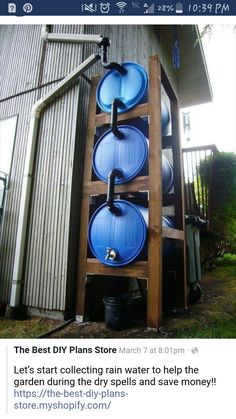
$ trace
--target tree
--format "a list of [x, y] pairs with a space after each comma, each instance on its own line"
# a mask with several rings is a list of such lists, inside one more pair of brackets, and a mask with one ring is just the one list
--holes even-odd
[[[232, 153], [218, 152], [214, 155], [213, 163], [209, 158], [201, 162], [198, 169], [200, 179], [208, 193], [209, 217], [211, 237], [209, 252], [204, 261], [208, 263], [210, 258], [214, 263], [214, 259], [218, 256], [224, 254], [225, 252], [236, 253], [236, 154]], [[211, 173], [211, 176], [205, 176], [206, 173]]]

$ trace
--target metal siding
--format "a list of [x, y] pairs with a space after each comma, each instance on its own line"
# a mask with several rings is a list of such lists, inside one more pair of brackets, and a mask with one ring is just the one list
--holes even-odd
[[33, 190], [29, 237], [26, 268], [26, 281], [24, 293], [24, 304], [42, 308], [64, 310], [65, 306], [65, 293], [67, 265], [68, 236], [72, 170], [78, 98], [79, 88], [75, 87], [47, 109], [42, 116], [39, 137], [39, 144], [37, 156], [35, 182]]
[[[50, 42], [42, 42], [41, 35], [42, 25], [0, 25], [1, 56], [2, 63], [0, 75], [1, 81], [1, 99], [10, 97], [33, 88], [39, 87], [44, 84], [57, 80], [65, 76], [77, 66], [80, 62], [80, 54], [81, 46], [77, 44], [60, 43]], [[62, 33], [82, 33], [83, 29], [83, 25], [52, 25], [51, 31]], [[45, 55], [43, 64], [42, 75], [40, 63], [41, 65], [43, 45], [45, 48]]]
[[[24, 304], [47, 309], [65, 310], [67, 268], [69, 224], [71, 187], [71, 183], [74, 153], [75, 136], [77, 121], [77, 114], [79, 87], [75, 85], [71, 90], [46, 109], [41, 119], [41, 125], [39, 135], [39, 145], [37, 156], [35, 182], [32, 199], [29, 240], [27, 253], [26, 270], [26, 282], [24, 290]], [[48, 43], [42, 79], [43, 84], [51, 80], [63, 77], [81, 63], [81, 45]], [[55, 32], [72, 33], [79, 32], [82, 27], [61, 27], [51, 28]]]
[[[70, 43], [52, 42], [46, 42], [46, 49], [45, 58], [42, 77], [41, 84], [45, 84], [52, 81], [64, 77], [80, 64], [81, 60], [81, 44]], [[83, 25], [52, 25], [49, 32], [58, 33], [82, 33], [83, 29]]]
[[8, 100], [1, 103], [1, 110], [0, 119], [15, 115], [18, 115], [13, 157], [12, 162], [9, 189], [8, 188], [5, 204], [4, 216], [1, 228], [0, 255], [0, 300], [5, 301], [9, 301], [11, 278], [12, 278], [17, 229], [22, 181], [26, 148], [28, 133], [30, 112], [32, 107], [36, 100], [36, 92], [31, 92], [30, 94]]
[[29, 89], [37, 87], [38, 83], [40, 68], [40, 63], [43, 43], [40, 38], [41, 30], [41, 25], [0, 25], [1, 53], [1, 60], [2, 60], [0, 76], [1, 80], [1, 94], [0, 99], [12, 96]]
[[[49, 309], [64, 310], [65, 306], [68, 248], [69, 225], [72, 173], [74, 154], [79, 89], [78, 85], [74, 85], [71, 89], [53, 104], [46, 108], [42, 115], [39, 132], [37, 154], [32, 199], [31, 213], [29, 219], [29, 232], [27, 246], [24, 281], [23, 303], [30, 306]], [[51, 89], [52, 85], [1, 102], [2, 118], [17, 114], [19, 115], [12, 168], [11, 187], [8, 193], [2, 230], [1, 251], [1, 265], [0, 300], [9, 301], [11, 281], [12, 276], [21, 189], [30, 114], [32, 106], [38, 99]], [[34, 32], [34, 26], [24, 26], [21, 30], [15, 27], [5, 28], [3, 46], [7, 51], [8, 35], [14, 40], [14, 51], [24, 48], [24, 52], [15, 58], [13, 52], [9, 58], [2, 66], [2, 72], [9, 68], [14, 69], [18, 85], [10, 83], [4, 94], [10, 96], [14, 93], [18, 94], [25, 90], [27, 84], [31, 88], [37, 85], [28, 84], [30, 69], [34, 63], [35, 69], [35, 84], [39, 75], [40, 61], [36, 64], [34, 60], [34, 54], [39, 57], [39, 45], [41, 26], [37, 27], [38, 33], [33, 45], [27, 34]], [[81, 63], [81, 45], [57, 44], [52, 43], [45, 53], [45, 59], [42, 74], [42, 84], [63, 77]], [[82, 28], [77, 26], [58, 27], [53, 31], [72, 32], [78, 32]], [[10, 79], [9, 70], [6, 79]], [[29, 56], [33, 57], [32, 63]]]

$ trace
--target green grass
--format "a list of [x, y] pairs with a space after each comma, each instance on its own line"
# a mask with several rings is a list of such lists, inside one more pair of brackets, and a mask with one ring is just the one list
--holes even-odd
[[202, 282], [203, 292], [201, 301], [189, 308], [190, 312], [181, 318], [176, 319], [175, 323], [170, 320], [170, 327], [172, 326], [173, 335], [177, 338], [236, 338], [236, 255], [227, 254], [218, 260], [217, 267], [211, 273], [206, 274]]
[[38, 317], [34, 317], [30, 319], [24, 320], [16, 320], [8, 319], [4, 317], [0, 317], [0, 338], [35, 338], [49, 331], [57, 326], [63, 322], [53, 320], [45, 319]]
[[232, 254], [226, 254], [222, 257], [219, 257], [217, 261], [217, 266], [234, 266], [236, 270], [236, 255]]
[[224, 321], [217, 320], [219, 321], [210, 323], [208, 325], [204, 325], [201, 329], [201, 325], [199, 324], [197, 329], [196, 327], [187, 329], [183, 329], [175, 333], [175, 338], [236, 338], [236, 319], [231, 318]]

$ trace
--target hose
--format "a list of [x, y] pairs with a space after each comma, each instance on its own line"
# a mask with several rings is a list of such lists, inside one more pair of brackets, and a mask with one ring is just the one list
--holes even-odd
[[47, 332], [36, 337], [36, 339], [46, 338], [46, 337], [50, 336], [60, 330], [61, 330], [70, 324], [75, 320], [73, 319], [71, 319], [67, 321], [61, 325], [60, 325], [53, 329]]

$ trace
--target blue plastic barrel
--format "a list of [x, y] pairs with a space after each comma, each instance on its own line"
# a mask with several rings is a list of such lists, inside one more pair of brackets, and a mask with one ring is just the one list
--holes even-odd
[[[90, 220], [88, 231], [88, 240], [90, 248], [94, 256], [102, 263], [109, 266], [122, 266], [130, 264], [147, 253], [148, 216], [148, 209], [134, 204], [124, 200], [116, 199], [113, 203], [121, 209], [121, 215], [117, 216], [110, 212], [106, 204], [104, 204], [97, 209]], [[173, 223], [166, 217], [163, 217], [163, 226], [168, 227], [173, 227]], [[164, 254], [170, 252], [170, 241], [165, 248], [165, 239], [163, 250]]]
[[[97, 88], [97, 102], [99, 106], [104, 112], [109, 113], [111, 112], [111, 106], [114, 99], [119, 99], [123, 102], [123, 106], [118, 107], [118, 114], [126, 112], [143, 102], [147, 101], [148, 76], [145, 69], [137, 63], [131, 62], [126, 62], [121, 64], [127, 70], [125, 74], [120, 73], [114, 69], [107, 71], [100, 81]], [[170, 118], [169, 110], [162, 99], [161, 104], [162, 130], [162, 135], [164, 136], [168, 134], [168, 129]]]
[[98, 178], [105, 182], [107, 182], [109, 172], [114, 168], [120, 168], [123, 172], [123, 177], [119, 179], [117, 178], [115, 183], [118, 184], [128, 182], [137, 176], [147, 173], [148, 167], [148, 141], [147, 139], [140, 130], [130, 125], [120, 125], [119, 130], [124, 134], [124, 138], [120, 140], [116, 138], [111, 130], [106, 131], [99, 139], [94, 147], [93, 156], [93, 168]]
[[127, 70], [125, 74], [120, 73], [114, 69], [107, 71], [100, 81], [97, 88], [97, 103], [104, 112], [110, 113], [112, 101], [116, 98], [121, 100], [125, 106], [121, 107], [118, 107], [118, 113], [124, 113], [138, 105], [144, 99], [147, 92], [148, 78], [146, 70], [141, 66], [133, 62], [126, 62], [121, 64]]
[[[107, 182], [109, 172], [114, 168], [118, 168], [122, 170], [123, 174], [123, 178], [116, 178], [115, 184], [120, 184], [131, 181], [133, 179], [137, 176], [146, 175], [148, 174], [148, 141], [141, 131], [135, 127], [130, 125], [120, 125], [119, 130], [124, 134], [124, 138], [120, 140], [116, 138], [111, 130], [106, 131], [99, 139], [94, 147], [93, 156], [93, 169], [98, 178], [105, 182]], [[162, 177], [163, 193], [165, 194], [169, 192], [173, 185], [173, 170], [171, 165], [164, 155], [162, 157]]]

